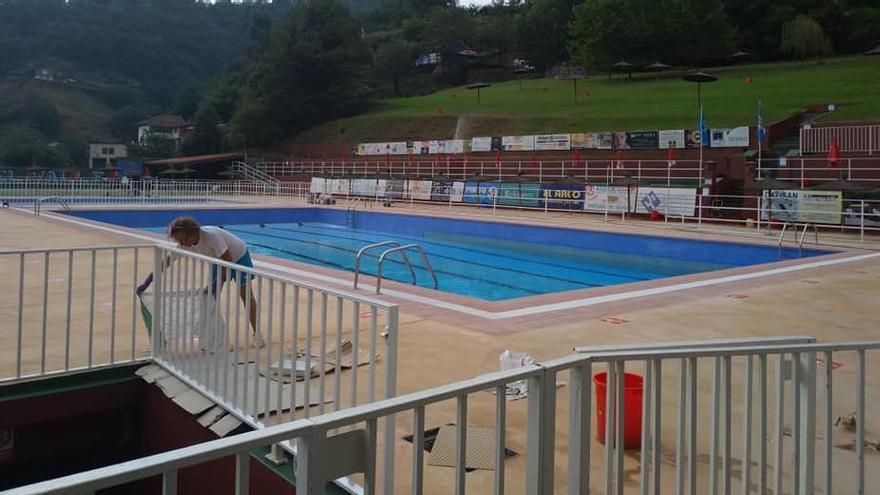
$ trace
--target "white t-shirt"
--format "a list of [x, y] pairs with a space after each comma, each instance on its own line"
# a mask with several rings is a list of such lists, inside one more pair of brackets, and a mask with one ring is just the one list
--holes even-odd
[[246, 244], [239, 238], [233, 234], [221, 228], [212, 226], [204, 226], [200, 228], [200, 235], [199, 242], [193, 246], [189, 247], [183, 247], [183, 249], [207, 256], [218, 258], [228, 250], [232, 257], [233, 261], [236, 261], [244, 255], [247, 249]]

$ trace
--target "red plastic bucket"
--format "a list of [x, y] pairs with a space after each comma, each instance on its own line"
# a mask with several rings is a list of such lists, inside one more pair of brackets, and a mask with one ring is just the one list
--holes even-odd
[[[629, 449], [641, 448], [641, 441], [642, 406], [643, 396], [643, 379], [640, 375], [632, 373], [624, 373], [624, 380], [623, 394], [624, 448]], [[607, 377], [606, 372], [594, 374], [593, 380], [596, 390], [596, 430], [597, 440], [604, 445], [605, 440], [606, 410], [606, 389]], [[612, 440], [616, 437], [612, 430]], [[612, 426], [615, 421], [612, 417]]]

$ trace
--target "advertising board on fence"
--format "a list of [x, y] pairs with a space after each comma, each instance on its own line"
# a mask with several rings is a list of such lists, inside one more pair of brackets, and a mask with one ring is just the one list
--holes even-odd
[[579, 133], [571, 134], [571, 147], [575, 149], [612, 149], [613, 138], [613, 134], [609, 132], [591, 132], [589, 133]]
[[471, 139], [471, 152], [487, 152], [492, 151], [492, 137], [475, 137]]
[[499, 196], [498, 205], [514, 206], [537, 207], [539, 204], [540, 188], [540, 184], [534, 183], [501, 183], [499, 191]]
[[772, 210], [772, 220], [796, 222], [832, 224], [841, 223], [842, 195], [840, 191], [814, 191], [792, 190], [777, 191], [764, 191], [761, 207], [761, 218], [766, 221], [771, 219], [769, 210]]
[[313, 177], [311, 180], [310, 189], [310, 193], [321, 194], [329, 192], [327, 188], [327, 183], [326, 179], [317, 177]]
[[463, 196], [463, 201], [466, 203], [472, 203], [485, 204], [489, 205], [494, 204], [498, 195], [499, 184], [494, 182], [466, 182], [464, 186]]
[[432, 195], [432, 181], [428, 180], [407, 180], [407, 189], [410, 198], [418, 200], [430, 200]]
[[504, 151], [530, 151], [534, 150], [535, 136], [502, 136], [502, 144]]
[[641, 131], [637, 132], [626, 132], [626, 141], [629, 149], [654, 149], [658, 148], [658, 131]]
[[658, 132], [658, 140], [659, 148], [664, 149], [674, 148], [679, 149], [686, 147], [686, 134], [685, 130], [662, 130]]
[[711, 147], [749, 147], [749, 127], [742, 127], [714, 129], [710, 129], [710, 139]]
[[549, 134], [545, 135], [535, 135], [535, 150], [569, 150], [571, 146], [570, 134]]
[[643, 186], [639, 186], [637, 193], [635, 208], [636, 213], [650, 214], [654, 209], [663, 214], [675, 217], [685, 216], [693, 218], [696, 208], [697, 189], [693, 188], [674, 188]]
[[623, 187], [587, 184], [585, 188], [583, 209], [587, 211], [593, 211], [602, 212], [606, 211], [619, 213], [627, 210], [632, 211], [635, 203], [636, 195], [635, 191], [631, 190], [629, 194], [630, 207], [626, 209], [627, 199], [627, 188]]
[[541, 188], [541, 202], [540, 206], [550, 209], [580, 209], [584, 198], [584, 186], [579, 184], [543, 184]]

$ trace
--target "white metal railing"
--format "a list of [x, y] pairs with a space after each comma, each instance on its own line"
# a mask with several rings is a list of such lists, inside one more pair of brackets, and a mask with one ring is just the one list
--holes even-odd
[[835, 180], [842, 177], [870, 188], [876, 187], [880, 182], [880, 157], [852, 157], [840, 158], [835, 164], [829, 164], [827, 157], [784, 157], [780, 158], [764, 158], [760, 160], [755, 160], [755, 174], [759, 178], [769, 174], [780, 180], [788, 181], [798, 186], [807, 184], [812, 185], [831, 180]]
[[136, 287], [152, 266], [152, 245], [131, 245], [0, 251], [0, 292], [8, 301], [0, 311], [3, 320], [0, 350], [0, 383], [137, 360], [150, 357], [150, 345], [139, 322], [140, 310], [135, 294]]
[[[7, 294], [10, 304], [0, 306], [0, 317], [9, 323], [0, 334], [0, 385], [70, 372], [150, 359], [253, 427], [262, 428], [267, 420], [290, 421], [396, 396], [398, 307], [385, 302], [298, 281], [161, 245], [131, 245], [0, 251], [0, 293]], [[135, 290], [149, 272], [155, 274], [149, 298], [141, 300]], [[393, 447], [393, 418], [388, 418], [383, 427], [389, 447]], [[225, 273], [230, 281], [224, 284], [214, 273]], [[265, 348], [255, 342], [256, 334], [263, 336]], [[356, 486], [349, 480], [340, 480], [345, 486]], [[249, 277], [244, 289], [237, 282]]]
[[880, 125], [855, 125], [851, 126], [840, 126], [804, 127], [800, 129], [800, 154], [826, 152], [830, 149], [832, 139], [836, 139], [841, 152], [865, 152], [872, 154], [880, 149]]
[[132, 181], [79, 179], [71, 180], [25, 179], [0, 179], [0, 200], [15, 205], [30, 205], [39, 202], [46, 204], [65, 202], [70, 205], [81, 204], [128, 204], [172, 202], [203, 202], [220, 201], [244, 197], [271, 196], [307, 198], [309, 185], [305, 183], [255, 183], [248, 181], [225, 181], [163, 180]]
[[[356, 202], [373, 201], [399, 207], [421, 208], [425, 205], [443, 205], [451, 211], [455, 207], [467, 207], [497, 215], [506, 210], [532, 210], [546, 213], [558, 212], [602, 214], [605, 222], [625, 221], [637, 214], [647, 219], [655, 209], [665, 228], [703, 228], [703, 224], [747, 226], [759, 232], [764, 228], [769, 232], [787, 222], [800, 228], [807, 224], [814, 224], [816, 229], [832, 229], [859, 235], [859, 242], [865, 242], [865, 235], [880, 231], [880, 199], [849, 198], [850, 192], [839, 193], [839, 202], [832, 191], [827, 191], [823, 201], [799, 203], [791, 199], [772, 197], [767, 190], [757, 194], [708, 194], [696, 187], [676, 187], [671, 183], [652, 185], [610, 186], [605, 183], [574, 183], [559, 185], [560, 198], [547, 193], [546, 185], [479, 181], [479, 186], [469, 186], [476, 181], [439, 181], [395, 179], [327, 179], [315, 178], [310, 188], [312, 196], [321, 194]], [[362, 190], [358, 184], [362, 181], [370, 183], [372, 190]], [[468, 192], [467, 187], [479, 187], [482, 191]], [[527, 194], [523, 192], [528, 186], [538, 187]], [[800, 190], [786, 190], [783, 194], [800, 193]], [[515, 188], [513, 193], [503, 189], [509, 185]]]
[[[363, 473], [365, 493], [436, 492], [424, 474], [424, 427], [432, 409], [447, 402], [454, 406], [456, 447], [452, 484], [456, 494], [466, 494], [465, 465], [469, 426], [494, 415], [494, 473], [491, 491], [502, 495], [509, 484], [529, 494], [645, 493], [770, 493], [867, 493], [865, 447], [867, 418], [867, 354], [880, 350], [880, 341], [814, 344], [795, 337], [786, 342], [737, 340], [682, 346], [671, 344], [590, 351], [515, 370], [491, 373], [467, 380], [140, 459], [135, 461], [15, 489], [9, 495], [90, 492], [161, 474], [166, 493], [175, 493], [178, 469], [216, 459], [236, 455], [236, 493], [248, 494], [248, 450], [290, 439], [297, 441], [297, 492], [306, 495], [323, 493], [325, 481], [344, 474]], [[414, 430], [410, 469], [384, 470], [381, 478], [377, 476], [377, 464], [388, 465], [388, 449], [380, 455], [376, 429], [379, 420], [401, 414], [411, 415]], [[528, 393], [525, 408], [507, 406], [506, 387], [526, 380]], [[523, 474], [506, 467], [504, 447], [516, 444], [524, 449]], [[834, 431], [834, 415], [840, 410], [854, 411], [855, 432]], [[845, 374], [834, 374], [834, 359], [847, 360], [855, 370]], [[605, 431], [593, 444], [593, 404], [599, 412], [595, 426]], [[625, 446], [634, 437], [641, 455], [624, 455]], [[600, 391], [595, 372], [605, 372], [604, 391]], [[641, 381], [632, 386], [630, 371], [642, 371]], [[631, 424], [639, 424], [640, 436], [626, 435]], [[557, 393], [557, 379], [568, 378], [568, 387]], [[641, 394], [641, 408], [636, 407], [634, 394]]]
[[460, 179], [478, 175], [488, 179], [509, 179], [525, 176], [541, 181], [549, 181], [571, 177], [605, 181], [606, 178], [621, 178], [627, 175], [637, 179], [665, 179], [670, 176], [673, 181], [699, 180], [702, 176], [699, 160], [675, 160], [671, 172], [668, 160], [635, 160], [631, 159], [577, 160], [476, 160], [448, 155], [429, 160], [420, 157], [412, 160], [395, 159], [303, 161], [259, 162], [254, 165], [270, 175], [278, 177], [302, 175], [317, 175], [366, 177], [379, 175], [398, 178], [417, 177], [442, 177]]

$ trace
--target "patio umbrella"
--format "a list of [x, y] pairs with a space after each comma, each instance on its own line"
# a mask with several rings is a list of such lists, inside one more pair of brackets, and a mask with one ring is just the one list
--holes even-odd
[[753, 54], [745, 51], [739, 50], [729, 56], [730, 59], [735, 60], [737, 64], [738, 63], [742, 60], [743, 60], [752, 56]]
[[629, 75], [631, 79], [631, 70], [632, 64], [629, 63], [623, 60], [621, 60], [611, 65], [616, 68], [622, 73], [624, 69], [629, 70]]
[[643, 70], [649, 72], [655, 72], [655, 80], [658, 80], [659, 78], [658, 74], [671, 68], [670, 66], [661, 62], [657, 61], [644, 67], [643, 66]]
[[863, 53], [863, 55], [868, 56], [880, 55], [880, 43], [879, 43], [873, 48]]
[[160, 172], [159, 175], [167, 176], [178, 175], [179, 175], [183, 173], [182, 169], [177, 168], [177, 167], [172, 166], [167, 169]]

